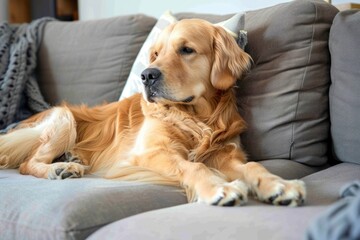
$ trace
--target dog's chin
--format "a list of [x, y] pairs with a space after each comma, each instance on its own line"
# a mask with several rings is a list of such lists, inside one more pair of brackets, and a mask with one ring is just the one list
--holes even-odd
[[150, 103], [155, 103], [174, 104], [190, 104], [194, 101], [195, 97], [196, 96], [190, 96], [186, 98], [182, 99], [178, 99], [174, 97], [164, 94], [160, 94], [154, 91], [155, 92], [146, 91], [144, 94], [145, 100]]

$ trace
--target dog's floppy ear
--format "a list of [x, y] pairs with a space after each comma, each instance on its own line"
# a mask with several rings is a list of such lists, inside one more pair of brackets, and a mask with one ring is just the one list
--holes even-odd
[[221, 27], [215, 27], [215, 33], [213, 37], [214, 60], [211, 72], [211, 82], [214, 87], [221, 90], [227, 90], [235, 84], [236, 80], [240, 78], [250, 67], [251, 57], [240, 48], [237, 44], [234, 38], [230, 35]]

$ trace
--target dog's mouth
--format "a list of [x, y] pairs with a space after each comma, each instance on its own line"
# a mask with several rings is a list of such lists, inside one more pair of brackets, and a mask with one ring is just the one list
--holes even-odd
[[152, 103], [154, 103], [157, 96], [157, 93], [155, 92], [152, 92], [144, 94], [146, 95], [145, 99], [149, 102]]
[[183, 104], [190, 103], [195, 99], [195, 96], [190, 96], [184, 99], [179, 99], [181, 100], [172, 97], [162, 91], [156, 90], [158, 89], [152, 89], [151, 87], [145, 89], [145, 98], [148, 102], [153, 103], [162, 102], [160, 101], [165, 100], [166, 102], [181, 103], [185, 103]]

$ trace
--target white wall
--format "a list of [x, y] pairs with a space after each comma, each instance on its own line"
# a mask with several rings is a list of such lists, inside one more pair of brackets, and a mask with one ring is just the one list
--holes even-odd
[[143, 13], [151, 16], [158, 17], [167, 10], [174, 12], [198, 12], [220, 14], [232, 13], [244, 11], [261, 8], [284, 2], [288, 2], [290, 0], [100, 0], [79, 0], [79, 14], [80, 20], [87, 20], [111, 17], [121, 15], [125, 15], [137, 13]]
[[8, 21], [8, 0], [0, 0], [0, 22], [4, 21]]
[[[262, 8], [289, 1], [291, 0], [79, 0], [79, 12], [80, 20], [86, 20], [104, 18], [122, 15], [125, 15], [137, 13], [143, 13], [151, 16], [158, 17], [167, 10], [174, 12], [192, 12], [221, 14], [232, 13], [251, 10]], [[351, 2], [356, 3], [360, 3], [360, 0], [332, 0], [332, 4], [336, 5], [337, 4]]]

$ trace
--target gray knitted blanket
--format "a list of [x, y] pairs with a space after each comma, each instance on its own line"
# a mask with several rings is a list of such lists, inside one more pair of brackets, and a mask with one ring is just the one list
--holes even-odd
[[53, 19], [47, 18], [43, 18], [28, 24], [24, 24], [13, 26], [6, 23], [0, 23], [0, 130], [15, 122], [20, 121], [30, 116], [35, 113], [48, 109], [49, 105], [45, 101], [39, 89], [35, 76], [34, 71], [36, 67], [37, 51], [40, 44], [43, 29], [46, 23]]
[[360, 240], [360, 181], [356, 181], [343, 187], [340, 192], [341, 201], [334, 204], [325, 212], [311, 223], [307, 232], [306, 239], [309, 240]]

